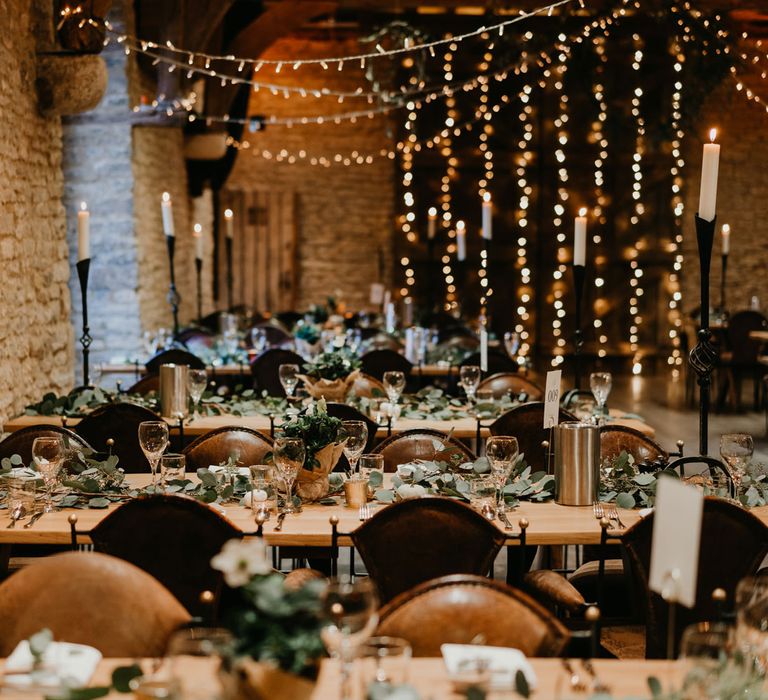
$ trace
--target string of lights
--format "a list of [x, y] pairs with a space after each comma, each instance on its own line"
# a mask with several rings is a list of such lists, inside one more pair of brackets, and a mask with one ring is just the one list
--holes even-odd
[[[441, 179], [441, 188], [440, 203], [441, 215], [440, 219], [442, 228], [447, 231], [447, 243], [444, 255], [442, 257], [444, 279], [446, 287], [445, 302], [445, 309], [449, 310], [457, 308], [456, 293], [456, 287], [452, 264], [452, 256], [457, 253], [456, 236], [456, 231], [453, 226], [451, 184], [456, 177], [458, 162], [453, 153], [452, 140], [449, 136], [441, 140], [441, 155], [445, 158], [446, 168]], [[456, 102], [454, 97], [448, 97], [446, 101], [446, 110], [445, 127], [449, 130], [455, 126], [458, 114], [456, 110]], [[443, 54], [444, 62], [443, 67], [445, 79], [450, 80], [452, 75], [453, 67], [453, 54], [457, 47], [456, 44], [448, 44], [448, 50]]]
[[[478, 194], [484, 201], [491, 202], [492, 194], [490, 188], [490, 182], [493, 178], [494, 156], [490, 143], [490, 139], [493, 133], [493, 112], [488, 111], [489, 91], [489, 84], [481, 85], [480, 104], [479, 110], [483, 112], [484, 122], [478, 137], [479, 141], [478, 148], [483, 159], [483, 174], [478, 182]], [[482, 319], [487, 319], [487, 300], [493, 293], [488, 272], [489, 259], [488, 254], [488, 242], [483, 238], [483, 246], [481, 250], [478, 274], [481, 290], [480, 306]], [[493, 59], [494, 42], [490, 42], [486, 48], [478, 67], [481, 72], [487, 71]], [[480, 37], [485, 41], [489, 40], [488, 34], [484, 34]]]
[[[411, 188], [413, 181], [413, 152], [410, 150], [401, 152], [401, 164], [404, 208], [404, 212], [400, 217], [400, 230], [409, 243], [416, 243], [417, 235], [413, 228], [416, 219], [414, 194]], [[403, 256], [400, 261], [406, 283], [401, 289], [401, 295], [405, 300], [410, 294], [409, 287], [415, 285], [415, 273], [408, 256]], [[417, 113], [415, 109], [415, 104], [411, 103], [404, 125], [404, 129], [407, 135], [406, 141], [411, 139], [416, 140], [416, 127]]]

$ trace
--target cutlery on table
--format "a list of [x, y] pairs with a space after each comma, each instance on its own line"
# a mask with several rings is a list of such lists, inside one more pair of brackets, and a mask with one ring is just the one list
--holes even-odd
[[597, 694], [609, 694], [610, 690], [608, 686], [601, 681], [597, 675], [591, 659], [582, 659], [581, 664], [592, 679], [593, 692]]
[[621, 529], [626, 529], [626, 527], [621, 520], [616, 505], [609, 505], [607, 513], [609, 519], [616, 522]]
[[26, 524], [25, 522], [24, 528], [26, 529], [31, 527], [44, 515], [45, 511], [41, 510], [36, 512]]
[[285, 511], [284, 511], [279, 514], [277, 519], [277, 523], [274, 530], [275, 532], [283, 530], [282, 529], [283, 522], [286, 516], [287, 515]]
[[600, 501], [593, 501], [592, 505], [593, 507], [593, 511], [594, 517], [598, 520], [602, 519], [605, 515], [605, 511], [603, 505]]
[[569, 677], [569, 683], [572, 690], [577, 693], [581, 693], [586, 692], [587, 688], [586, 684], [581, 679], [581, 678], [574, 668], [569, 659], [563, 658], [561, 661], [564, 669]]
[[15, 528], [17, 521], [25, 516], [26, 512], [23, 505], [18, 505], [10, 514], [11, 521], [7, 527], [7, 529], [11, 529]]
[[506, 530], [513, 530], [513, 525], [510, 520], [509, 520], [505, 511], [502, 510], [498, 512], [499, 519], [504, 525]]
[[364, 521], [370, 518], [372, 514], [371, 507], [367, 504], [366, 504], [359, 507], [359, 520]]

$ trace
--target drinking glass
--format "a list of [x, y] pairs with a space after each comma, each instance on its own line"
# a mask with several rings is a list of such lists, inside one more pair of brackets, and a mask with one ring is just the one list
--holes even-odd
[[353, 583], [336, 581], [329, 584], [323, 597], [322, 614], [324, 622], [321, 631], [321, 638], [332, 658], [339, 658], [341, 665], [341, 700], [349, 700], [354, 696], [349, 682], [352, 662], [359, 648], [371, 635], [378, 624], [377, 601], [374, 588], [370, 578], [358, 579]]
[[58, 437], [39, 437], [34, 439], [32, 447], [32, 454], [33, 460], [43, 480], [46, 494], [44, 512], [53, 512], [52, 496], [65, 456], [64, 442]]
[[19, 474], [13, 471], [1, 479], [7, 491], [7, 505], [9, 517], [13, 520], [17, 520], [32, 514], [35, 509], [35, 501], [37, 490], [37, 479], [30, 475]]
[[368, 405], [368, 414], [371, 419], [379, 425], [383, 425], [386, 424], [387, 413], [384, 409], [386, 402], [381, 398], [370, 398]]
[[700, 622], [686, 627], [681, 638], [680, 649], [680, 657], [691, 661], [691, 669], [687, 674], [683, 683], [682, 696], [686, 698], [717, 700], [721, 697], [718, 681], [722, 663], [730, 653], [731, 644], [729, 627], [722, 623]]
[[[179, 697], [191, 700], [207, 700], [212, 697], [223, 696], [223, 693], [211, 693], [213, 689], [210, 684], [193, 681], [195, 674], [193, 669], [200, 668], [200, 658], [206, 658], [216, 662], [212, 669], [225, 665], [235, 654], [235, 641], [231, 633], [226, 629], [211, 627], [190, 627], [173, 632], [168, 642], [165, 658], [155, 680], [166, 680], [176, 687]], [[218, 683], [222, 682], [220, 674], [212, 674], [218, 676]], [[220, 692], [224, 688], [218, 688]]]
[[495, 504], [497, 497], [497, 489], [494, 477], [484, 476], [475, 478], [470, 481], [470, 494], [469, 492], [470, 505], [481, 513], [485, 517], [490, 520], [495, 519]]
[[279, 366], [279, 379], [289, 399], [293, 397], [298, 382], [299, 366], [295, 364], [283, 364]]
[[290, 514], [296, 512], [292, 498], [292, 487], [305, 461], [306, 453], [304, 441], [299, 438], [290, 438], [282, 437], [275, 440], [273, 451], [275, 464], [285, 484], [286, 495], [283, 513]]
[[359, 469], [361, 476], [369, 480], [372, 473], [377, 472], [383, 476], [384, 470], [384, 456], [381, 454], [362, 454], [359, 459]]
[[460, 367], [460, 382], [466, 394], [468, 402], [473, 402], [481, 378], [481, 371], [479, 366], [473, 365], [468, 365]]
[[260, 327], [251, 328], [250, 335], [251, 344], [257, 355], [260, 355], [267, 347], [267, 334], [265, 329]]
[[505, 510], [505, 502], [503, 496], [503, 490], [507, 480], [511, 474], [519, 453], [518, 441], [515, 437], [507, 436], [492, 436], [486, 440], [486, 456], [491, 468], [491, 474], [495, 480], [498, 491], [496, 506], [498, 512]]
[[193, 417], [197, 416], [198, 408], [199, 403], [206, 388], [208, 383], [206, 370], [202, 369], [189, 369], [187, 375], [187, 388], [193, 403]]
[[751, 435], [744, 433], [722, 434], [720, 441], [720, 453], [723, 459], [727, 464], [732, 477], [737, 487], [741, 482], [745, 472], [745, 467], [752, 457], [754, 450], [754, 443]]
[[598, 404], [597, 410], [599, 415], [603, 415], [606, 402], [611, 390], [612, 384], [612, 375], [608, 372], [594, 372], [590, 374], [590, 388]]
[[362, 682], [360, 697], [375, 697], [374, 692], [380, 686], [384, 691], [403, 685], [408, 682], [409, 667], [412, 654], [411, 646], [406, 640], [396, 637], [376, 636], [370, 638], [359, 647], [357, 657], [357, 665], [360, 671], [360, 678]]
[[768, 671], [768, 576], [748, 577], [740, 581], [736, 589], [735, 602], [736, 614], [735, 643], [744, 657], [760, 674], [765, 675]]
[[185, 455], [176, 453], [169, 453], [161, 456], [159, 462], [161, 478], [161, 483], [164, 487], [168, 481], [175, 480], [181, 480], [185, 479], [186, 473], [186, 459]]
[[517, 354], [520, 344], [520, 334], [516, 332], [506, 332], [503, 339], [505, 350], [511, 359], [516, 359]]
[[251, 507], [255, 517], [260, 517], [265, 521], [269, 519], [271, 507], [271, 503], [275, 498], [275, 476], [273, 467], [269, 465], [251, 465], [249, 468], [251, 480]]
[[352, 353], [357, 354], [362, 344], [362, 333], [360, 328], [353, 328], [351, 329], [347, 329], [346, 334], [346, 343]]
[[368, 437], [368, 430], [366, 424], [362, 421], [347, 420], [343, 421], [338, 433], [337, 440], [345, 440], [343, 451], [349, 463], [351, 475], [355, 473], [359, 457], [365, 449]]
[[152, 476], [152, 484], [155, 485], [157, 468], [161, 456], [169, 444], [169, 430], [166, 421], [145, 421], [139, 424], [138, 431], [139, 442], [142, 450], [150, 465]]
[[388, 371], [383, 374], [383, 382], [389, 401], [393, 404], [397, 404], [400, 397], [405, 387], [406, 381], [405, 374], [401, 371]]

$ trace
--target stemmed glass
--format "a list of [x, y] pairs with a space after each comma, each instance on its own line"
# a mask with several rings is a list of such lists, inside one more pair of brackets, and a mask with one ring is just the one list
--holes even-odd
[[519, 453], [518, 441], [515, 437], [507, 436], [492, 436], [487, 439], [486, 446], [486, 455], [491, 469], [491, 473], [496, 483], [497, 489], [497, 512], [505, 511], [505, 502], [503, 496], [503, 490], [507, 480], [511, 474]]
[[355, 474], [358, 461], [365, 449], [368, 437], [368, 430], [366, 424], [362, 421], [347, 420], [343, 421], [338, 433], [338, 440], [345, 440], [343, 451], [349, 463], [350, 469], [350, 474]]
[[358, 328], [354, 328], [346, 330], [346, 342], [350, 350], [353, 354], [357, 354], [362, 343], [362, 331]]
[[152, 485], [156, 485], [156, 474], [159, 460], [169, 443], [169, 430], [166, 421], [145, 421], [139, 424], [138, 430], [138, 434], [140, 446], [146, 457], [150, 465], [152, 476]]
[[260, 327], [253, 327], [250, 332], [250, 338], [252, 346], [257, 355], [259, 355], [267, 348], [267, 334], [265, 329]]
[[65, 456], [65, 450], [63, 442], [59, 437], [39, 437], [34, 439], [32, 447], [32, 454], [33, 460], [44, 482], [46, 493], [44, 512], [50, 512], [54, 511], [52, 496]]
[[405, 375], [402, 371], [388, 371], [383, 374], [383, 383], [388, 397], [391, 404], [396, 405], [405, 387], [406, 382]]
[[306, 453], [304, 441], [299, 438], [287, 438], [283, 437], [275, 440], [273, 451], [274, 461], [280, 475], [285, 483], [286, 491], [285, 504], [282, 512], [288, 514], [296, 513], [292, 498], [292, 487], [305, 461]]
[[590, 374], [590, 388], [598, 404], [597, 408], [598, 416], [602, 416], [605, 410], [605, 406], [612, 387], [612, 375], [608, 372], [594, 372]]
[[731, 433], [721, 435], [720, 444], [720, 453], [723, 459], [727, 464], [733, 480], [737, 486], [741, 484], [745, 471], [746, 464], [750, 461], [754, 451], [754, 443], [751, 435], [744, 433]]
[[479, 366], [473, 365], [467, 365], [460, 368], [460, 382], [466, 394], [468, 402], [472, 402], [473, 401], [480, 382], [481, 374], [481, 370]]
[[516, 332], [512, 331], [505, 333], [503, 339], [505, 350], [511, 359], [516, 359], [518, 350], [520, 345], [520, 334]]
[[295, 364], [283, 364], [279, 366], [278, 374], [279, 378], [289, 400], [293, 397], [299, 379], [298, 375], [299, 371], [299, 366]]
[[202, 369], [189, 369], [187, 375], [187, 388], [193, 403], [193, 418], [197, 416], [199, 403], [206, 388], [208, 383], [206, 370]]
[[341, 700], [350, 700], [354, 694], [350, 686], [351, 665], [358, 648], [371, 636], [378, 623], [377, 600], [374, 588], [370, 579], [357, 579], [354, 583], [333, 581], [326, 589], [323, 599], [322, 613], [324, 620], [321, 637], [331, 656], [341, 661]]

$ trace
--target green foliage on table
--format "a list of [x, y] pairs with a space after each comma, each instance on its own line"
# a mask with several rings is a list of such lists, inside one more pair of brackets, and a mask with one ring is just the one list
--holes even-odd
[[440, 344], [427, 351], [426, 356], [426, 364], [438, 364], [443, 363], [453, 367], [459, 366], [463, 360], [471, 354], [471, 352], [463, 348], [445, 344]]
[[295, 338], [302, 340], [310, 345], [315, 345], [320, 339], [321, 335], [319, 326], [313, 323], [308, 323], [300, 320], [295, 329], [294, 334]]
[[303, 370], [306, 375], [314, 379], [323, 379], [331, 381], [347, 378], [353, 371], [360, 368], [361, 363], [359, 358], [346, 348], [342, 348], [334, 351], [320, 353], [314, 358], [306, 362], [303, 366]]
[[114, 394], [105, 391], [98, 387], [93, 388], [76, 389], [64, 395], [58, 395], [53, 392], [46, 393], [40, 402], [28, 405], [25, 409], [25, 415], [40, 415], [79, 416], [114, 400]]
[[327, 412], [327, 406], [324, 400], [320, 399], [299, 413], [289, 413], [289, 420], [281, 425], [278, 431], [278, 437], [302, 438], [304, 442], [306, 453], [304, 468], [311, 471], [320, 465], [316, 457], [318, 452], [329, 445], [337, 442], [338, 433], [342, 423], [340, 419], [330, 416]]

